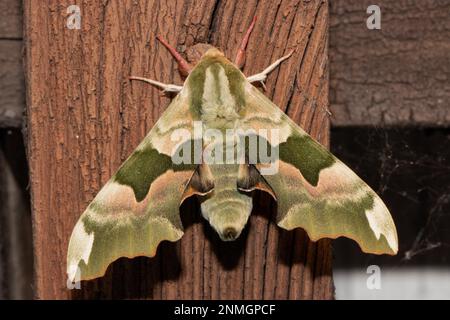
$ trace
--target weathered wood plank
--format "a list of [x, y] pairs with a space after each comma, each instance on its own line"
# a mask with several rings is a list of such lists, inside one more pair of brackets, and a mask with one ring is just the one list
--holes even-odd
[[22, 0], [2, 0], [0, 3], [0, 39], [22, 39]]
[[[437, 126], [450, 124], [450, 92], [448, 84], [450, 77], [450, 21], [449, 17], [450, 1], [429, 0], [413, 1], [403, 0], [397, 1], [381, 0], [376, 2], [367, 0], [332, 0], [331, 6], [330, 51], [330, 77], [332, 122], [334, 126], [361, 125], [418, 125]], [[366, 26], [366, 8], [374, 3], [381, 7], [381, 30], [368, 30]]]
[[245, 72], [250, 74], [261, 70], [272, 61], [295, 48], [295, 54], [270, 76], [267, 82], [267, 94], [294, 119], [323, 143], [328, 144], [329, 122], [326, 110], [328, 103], [328, 65], [327, 61], [328, 5], [327, 1], [213, 1], [199, 0], [138, 2], [134, 1], [79, 1], [82, 13], [82, 30], [70, 30], [65, 27], [65, 14], [69, 1], [50, 1], [44, 6], [34, 1], [25, 0], [27, 60], [28, 144], [34, 224], [36, 292], [38, 298], [178, 298], [210, 299], [311, 298], [324, 299], [333, 298], [330, 241], [310, 243], [301, 230], [293, 233], [279, 231], [271, 220], [274, 204], [266, 198], [259, 198], [249, 226], [239, 240], [233, 243], [223, 243], [201, 218], [195, 201], [187, 203], [181, 210], [186, 233], [179, 243], [162, 243], [155, 258], [120, 259], [110, 267], [105, 277], [82, 284], [82, 290], [70, 292], [66, 287], [65, 264], [67, 245], [72, 228], [84, 208], [156, 121], [169, 102], [156, 90], [140, 83], [131, 85], [127, 79], [130, 74], [147, 76], [171, 83], [182, 83], [168, 52], [156, 42], [155, 35], [160, 34], [183, 51], [198, 43], [210, 42], [223, 50], [229, 57], [233, 57], [245, 30], [256, 13], [260, 17], [250, 41]]
[[21, 127], [22, 123], [25, 104], [25, 95], [24, 78], [22, 64], [22, 41], [18, 40], [0, 40], [0, 124], [0, 128], [11, 127]]

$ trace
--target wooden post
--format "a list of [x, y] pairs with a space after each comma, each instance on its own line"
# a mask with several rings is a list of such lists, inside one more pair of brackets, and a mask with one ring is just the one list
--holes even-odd
[[0, 128], [16, 128], [22, 126], [22, 116], [25, 104], [23, 70], [21, 64], [22, 57], [21, 53], [22, 45], [22, 8], [20, 0], [4, 0], [0, 2], [0, 64], [1, 68], [0, 79]]
[[[250, 74], [261, 70], [274, 60], [294, 49], [296, 54], [268, 77], [266, 94], [304, 128], [323, 143], [328, 144], [328, 68], [327, 64], [328, 22], [328, 2], [323, 0], [301, 1], [224, 1], [190, 0], [168, 1], [48, 1], [45, 5], [37, 1], [25, 0], [27, 105], [29, 133], [28, 140], [34, 226], [36, 293], [38, 298], [69, 298], [233, 299], [329, 299], [333, 297], [330, 241], [310, 242], [303, 231], [283, 232], [273, 224], [274, 204], [264, 196], [258, 196], [249, 226], [238, 241], [231, 243], [222, 243], [200, 216], [195, 201], [188, 202], [181, 210], [186, 233], [179, 243], [162, 243], [155, 258], [120, 259], [111, 266], [104, 278], [82, 283], [82, 290], [69, 291], [66, 287], [66, 253], [70, 233], [80, 214], [101, 187], [137, 145], [168, 105], [169, 99], [161, 96], [160, 92], [144, 84], [131, 86], [127, 78], [131, 74], [145, 76], [167, 82], [181, 84], [181, 80], [170, 54], [154, 39], [159, 33], [184, 52], [196, 43], [210, 43], [222, 49], [228, 57], [233, 57], [245, 30], [255, 14], [260, 17], [250, 40], [244, 73]], [[75, 2], [81, 9], [81, 30], [66, 28], [67, 8]]]

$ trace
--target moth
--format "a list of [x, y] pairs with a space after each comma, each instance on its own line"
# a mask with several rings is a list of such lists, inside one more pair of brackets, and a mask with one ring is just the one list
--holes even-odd
[[[356, 174], [298, 126], [257, 88], [251, 84], [264, 81], [269, 73], [290, 56], [292, 52], [276, 61], [260, 73], [247, 77], [240, 71], [244, 63], [247, 43], [255, 22], [254, 18], [242, 41], [234, 62], [229, 61], [218, 49], [211, 47], [194, 66], [190, 64], [162, 38], [157, 38], [171, 53], [177, 62], [181, 73], [187, 76], [183, 86], [162, 83], [151, 79], [136, 77], [130, 79], [145, 81], [167, 92], [176, 94], [167, 109], [137, 148], [100, 191], [84, 212], [75, 226], [69, 242], [67, 261], [67, 272], [70, 280], [87, 280], [103, 276], [109, 264], [121, 257], [154, 256], [161, 241], [178, 241], [184, 235], [178, 207], [189, 197], [198, 196], [202, 214], [223, 241], [232, 241], [239, 237], [249, 218], [252, 208], [252, 195], [255, 190], [269, 193], [277, 203], [276, 223], [280, 227], [289, 230], [302, 227], [313, 241], [323, 238], [347, 237], [356, 241], [365, 253], [395, 255], [399, 249], [395, 225], [385, 204]], [[270, 149], [270, 156], [264, 158], [263, 147]], [[231, 138], [221, 140], [221, 135]]]

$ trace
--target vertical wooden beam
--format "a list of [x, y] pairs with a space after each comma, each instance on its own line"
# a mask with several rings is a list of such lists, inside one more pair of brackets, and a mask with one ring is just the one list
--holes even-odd
[[29, 133], [28, 142], [34, 224], [36, 291], [38, 298], [151, 298], [215, 299], [308, 298], [328, 299], [333, 297], [330, 241], [310, 243], [303, 231], [283, 232], [273, 225], [273, 203], [263, 196], [259, 196], [248, 228], [236, 242], [223, 244], [200, 216], [195, 201], [186, 202], [181, 211], [186, 233], [179, 243], [162, 243], [155, 258], [121, 259], [110, 266], [105, 277], [82, 284], [82, 290], [69, 291], [66, 287], [65, 260], [68, 240], [73, 226], [84, 208], [156, 121], [170, 101], [156, 90], [144, 85], [131, 87], [127, 79], [130, 74], [142, 75], [172, 83], [183, 83], [168, 52], [154, 38], [159, 33], [183, 52], [195, 44], [208, 42], [222, 49], [228, 57], [233, 57], [245, 30], [255, 14], [261, 17], [250, 40], [245, 73], [250, 74], [261, 70], [272, 61], [293, 49], [296, 53], [270, 76], [267, 82], [267, 95], [322, 143], [328, 144], [328, 68], [327, 64], [328, 22], [328, 2], [319, 0], [305, 1], [212, 1], [204, 0], [156, 1], [74, 1], [80, 6], [82, 21], [80, 30], [69, 30], [66, 26], [66, 8], [74, 2], [50, 0], [44, 5], [35, 1], [25, 0], [27, 60], [27, 102]]
[[0, 128], [19, 128], [22, 126], [23, 114], [25, 107], [25, 94], [23, 70], [21, 62], [22, 62], [22, 0], [4, 0], [0, 2], [0, 64], [1, 68], [0, 77]]

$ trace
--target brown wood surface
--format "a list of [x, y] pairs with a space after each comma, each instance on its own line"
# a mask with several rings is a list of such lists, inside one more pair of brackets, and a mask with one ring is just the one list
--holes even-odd
[[[333, 114], [332, 121], [333, 126], [369, 125], [409, 125], [448, 126], [450, 122], [450, 91], [449, 87], [450, 75], [450, 0], [422, 0], [418, 1], [400, 0], [396, 1], [388, 0], [332, 0], [330, 17], [330, 108]], [[370, 16], [366, 12], [368, 5], [377, 4], [381, 10], [381, 30], [369, 30], [366, 26], [366, 19]]]
[[22, 66], [22, 40], [0, 40], [0, 123], [0, 128], [19, 128], [22, 126], [25, 103], [25, 93], [24, 78]]
[[2, 0], [0, 3], [0, 128], [11, 127], [9, 128], [22, 127], [23, 114], [25, 107], [25, 90], [22, 63], [22, 5], [21, 0]]
[[22, 39], [22, 1], [18, 0], [2, 0], [0, 3], [0, 39]]
[[329, 299], [333, 297], [330, 240], [310, 243], [303, 231], [283, 232], [273, 224], [274, 205], [265, 195], [258, 196], [249, 226], [237, 241], [232, 243], [223, 243], [200, 216], [195, 200], [188, 202], [181, 209], [186, 235], [177, 243], [162, 243], [155, 258], [121, 259], [110, 266], [104, 278], [82, 283], [82, 290], [69, 291], [66, 287], [66, 250], [71, 231], [80, 214], [102, 186], [137, 145], [171, 101], [155, 89], [141, 83], [129, 84], [128, 75], [147, 76], [164, 82], [182, 84], [181, 79], [169, 54], [154, 38], [161, 35], [183, 52], [196, 43], [210, 43], [222, 49], [228, 57], [234, 57], [239, 43], [254, 14], [260, 16], [249, 43], [245, 74], [252, 74], [260, 71], [272, 61], [295, 48], [295, 54], [268, 77], [266, 95], [324, 144], [328, 144], [329, 127], [328, 104], [328, 3], [320, 0], [304, 1], [200, 1], [75, 1], [82, 9], [82, 30], [70, 30], [65, 27], [66, 9], [73, 1], [48, 1], [48, 6], [37, 1], [25, 0], [25, 12], [27, 103], [29, 134], [28, 143], [34, 228], [36, 294], [38, 298], [110, 298], [259, 299], [263, 298], [290, 299]]

